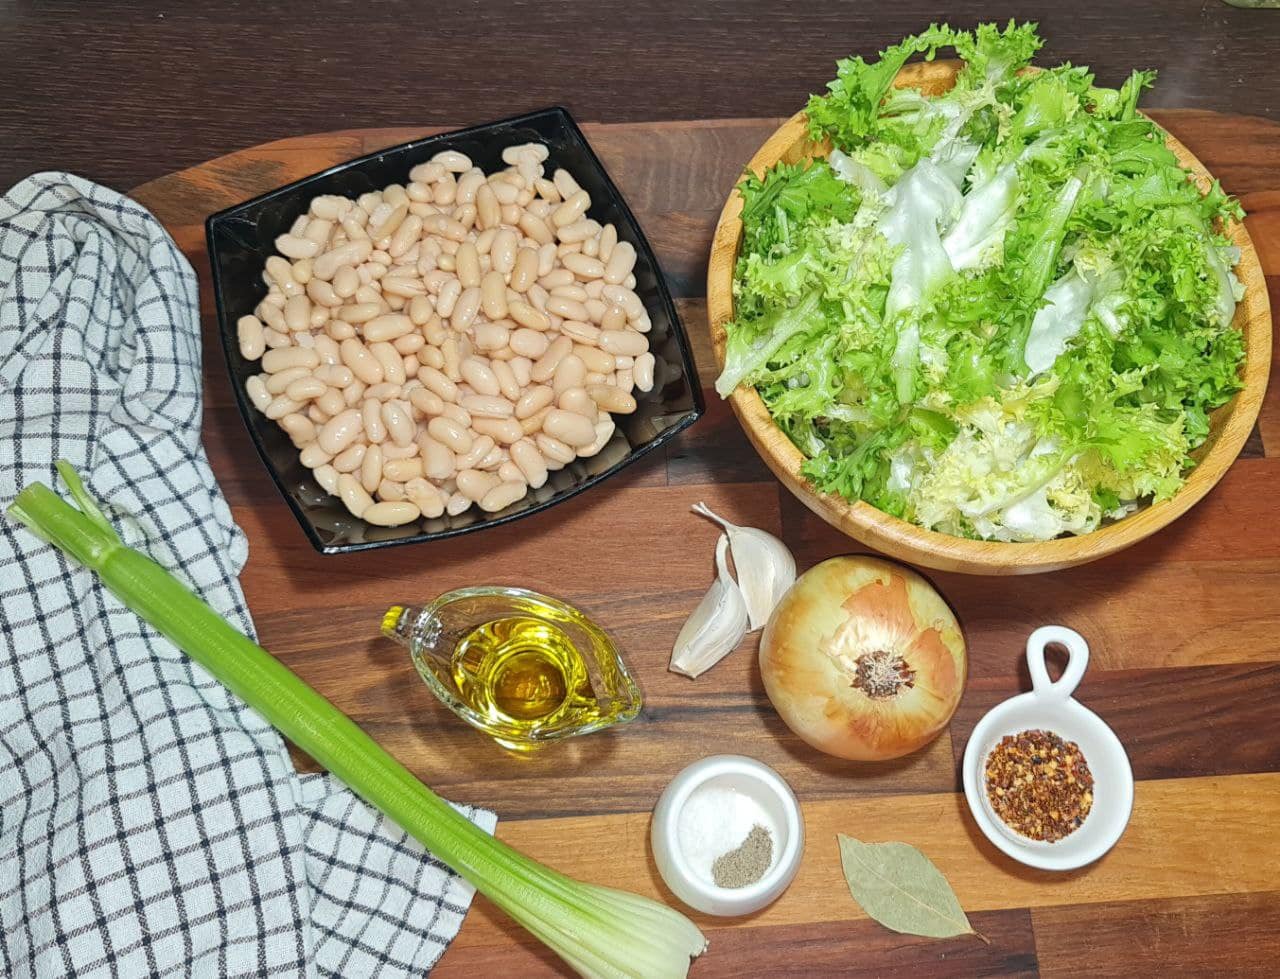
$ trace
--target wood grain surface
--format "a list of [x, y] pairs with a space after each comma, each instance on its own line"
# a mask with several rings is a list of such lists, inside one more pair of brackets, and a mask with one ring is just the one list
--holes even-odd
[[[1271, 314], [1265, 280], [1257, 252], [1243, 223], [1233, 222], [1226, 232], [1241, 255], [1235, 272], [1246, 289], [1232, 325], [1244, 335], [1244, 360], [1240, 371], [1241, 391], [1210, 415], [1210, 433], [1193, 454], [1197, 464], [1173, 497], [1142, 508], [1124, 520], [1108, 523], [1090, 534], [1026, 543], [969, 540], [928, 530], [884, 512], [863, 501], [849, 501], [834, 493], [818, 493], [800, 471], [806, 457], [775, 423], [761, 395], [750, 385], [740, 384], [728, 398], [750, 442], [776, 477], [817, 515], [856, 540], [897, 559], [939, 570], [1008, 575], [1061, 570], [1117, 552], [1161, 530], [1203, 498], [1237, 457], [1252, 433], [1267, 387], [1272, 351]], [[717, 222], [708, 264], [707, 291], [709, 329], [717, 365], [725, 364], [726, 325], [734, 319], [734, 286], [743, 232], [741, 194], [732, 191]], [[810, 141], [808, 116], [799, 111], [772, 133], [748, 163], [748, 169], [759, 176], [781, 162], [793, 164], [827, 156], [831, 143]], [[893, 86], [939, 95], [951, 89], [962, 62], [954, 60], [910, 63], [899, 72]], [[1213, 176], [1177, 138], [1166, 134], [1168, 146], [1205, 192], [1212, 186]]]
[[[768, 528], [792, 546], [800, 568], [858, 548], [783, 490], [753, 452], [727, 406], [711, 394], [707, 416], [667, 448], [599, 488], [518, 524], [439, 544], [336, 557], [316, 555], [268, 480], [238, 418], [206, 308], [206, 449], [251, 550], [242, 581], [263, 643], [358, 722], [429, 784], [455, 799], [496, 809], [500, 836], [565, 872], [674, 901], [657, 877], [648, 849], [649, 811], [666, 782], [688, 763], [714, 750], [742, 751], [778, 768], [804, 804], [808, 843], [799, 877], [777, 904], [744, 920], [697, 919], [712, 941], [693, 976], [790, 975], [1273, 975], [1280, 921], [1280, 855], [1273, 832], [1280, 815], [1280, 746], [1274, 708], [1280, 690], [1280, 397], [1273, 388], [1245, 451], [1203, 503], [1156, 536], [1093, 564], [1041, 576], [998, 579], [939, 573], [930, 577], [956, 609], [970, 646], [971, 682], [949, 732], [915, 756], [882, 765], [846, 763], [817, 754], [791, 735], [768, 705], [755, 663], [757, 635], [697, 682], [665, 671], [675, 634], [710, 582], [716, 528], [687, 511], [699, 499], [736, 521]], [[424, 600], [452, 587], [483, 583], [519, 584], [556, 594], [588, 611], [618, 637], [646, 692], [646, 709], [632, 726], [572, 741], [527, 758], [507, 756], [432, 700], [401, 650], [376, 636], [380, 614], [392, 600]], [[1091, 642], [1093, 661], [1077, 696], [1111, 723], [1129, 751], [1138, 785], [1133, 820], [1117, 848], [1094, 866], [1062, 876], [1030, 870], [1006, 859], [980, 836], [959, 793], [958, 766], [969, 731], [987, 707], [1028, 686], [1021, 649], [1032, 628], [1052, 621], [1077, 629]], [[700, 287], [717, 213], [743, 165], [781, 119], [585, 126], [589, 138], [637, 212], [677, 292], [705, 387], [715, 375]], [[206, 214], [316, 169], [425, 132], [414, 128], [309, 136], [239, 153], [137, 188], [191, 257], [209, 297], [202, 224]], [[892, 934], [863, 916], [840, 878], [836, 832], [871, 840], [902, 839], [921, 847], [946, 873], [989, 946], [971, 939], [933, 941]], [[1243, 200], [1274, 304], [1280, 295], [1280, 124], [1198, 110], [1152, 113]], [[436, 975], [557, 975], [557, 960], [479, 899]]]
[[237, 148], [293, 135], [352, 126], [392, 126], [440, 121], [473, 124], [552, 104], [565, 104], [580, 120], [626, 122], [659, 119], [788, 115], [831, 77], [835, 60], [853, 52], [868, 55], [942, 18], [957, 26], [1010, 17], [1038, 21], [1047, 40], [1044, 59], [1090, 65], [1106, 84], [1118, 84], [1133, 67], [1157, 68], [1162, 76], [1149, 104], [1209, 108], [1280, 119], [1280, 76], [1275, 59], [1280, 13], [1231, 8], [1220, 0], [1022, 0], [1013, 6], [980, 0], [870, 2], [866, 0], [782, 3], [765, 0], [552, 0], [499, 0], [466, 4], [414, 4], [384, 0], [219, 0], [205, 4], [151, 0], [0, 0], [0, 129], [7, 137], [0, 163], [0, 190], [33, 171], [65, 168], [123, 189]]

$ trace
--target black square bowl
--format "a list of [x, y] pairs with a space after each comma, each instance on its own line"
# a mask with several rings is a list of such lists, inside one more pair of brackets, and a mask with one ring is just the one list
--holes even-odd
[[[219, 330], [241, 416], [268, 471], [316, 550], [329, 554], [441, 539], [504, 523], [544, 510], [592, 487], [663, 444], [702, 416], [704, 406], [689, 343], [651, 248], [627, 204], [568, 112], [558, 107], [399, 145], [344, 163], [208, 217], [206, 230]], [[544, 143], [549, 149], [548, 170], [565, 167], [591, 196], [590, 218], [617, 226], [619, 239], [631, 242], [636, 249], [635, 288], [651, 318], [650, 349], [655, 357], [655, 383], [650, 393], [635, 392], [638, 404], [635, 414], [615, 417], [615, 437], [595, 456], [576, 461], [551, 474], [546, 484], [501, 512], [487, 515], [473, 508], [457, 517], [444, 516], [394, 528], [376, 527], [355, 517], [317, 485], [284, 431], [250, 405], [244, 382], [261, 368], [240, 355], [236, 333], [237, 319], [252, 312], [267, 290], [261, 275], [267, 257], [275, 253], [274, 243], [318, 195], [334, 194], [352, 197], [405, 181], [411, 168], [444, 150], [458, 150], [487, 172], [502, 168], [501, 150], [526, 141]]]

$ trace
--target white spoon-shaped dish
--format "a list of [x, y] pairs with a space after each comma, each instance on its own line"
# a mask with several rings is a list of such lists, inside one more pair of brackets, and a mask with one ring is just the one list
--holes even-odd
[[[1129, 760], [1118, 738], [1103, 720], [1071, 697], [1087, 669], [1089, 654], [1087, 643], [1077, 632], [1061, 626], [1043, 626], [1032, 633], [1027, 642], [1027, 658], [1033, 689], [997, 705], [978, 722], [967, 744], [963, 764], [964, 792], [975, 821], [990, 841], [1008, 856], [1025, 864], [1046, 870], [1065, 871], [1084, 866], [1100, 858], [1119, 840], [1129, 820], [1133, 808], [1134, 782]], [[1034, 841], [1015, 832], [997, 816], [986, 795], [983, 773], [988, 755], [1004, 736], [1037, 729], [1050, 732], [1078, 745], [1094, 777], [1093, 806], [1080, 828], [1056, 842]], [[1051, 682], [1045, 664], [1045, 648], [1054, 642], [1065, 646], [1070, 658], [1060, 679]]]

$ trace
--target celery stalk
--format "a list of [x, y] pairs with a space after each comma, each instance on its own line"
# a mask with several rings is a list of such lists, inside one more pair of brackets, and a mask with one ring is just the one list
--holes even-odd
[[7, 511], [10, 516], [96, 573], [113, 594], [266, 718], [281, 733], [399, 825], [584, 976], [687, 976], [689, 961], [707, 947], [704, 937], [688, 918], [659, 903], [626, 892], [573, 880], [522, 854], [473, 825], [402, 766], [344, 714], [261, 647], [242, 634], [189, 589], [151, 559], [124, 544], [68, 462], [56, 464], [79, 510], [39, 482], [24, 488]]

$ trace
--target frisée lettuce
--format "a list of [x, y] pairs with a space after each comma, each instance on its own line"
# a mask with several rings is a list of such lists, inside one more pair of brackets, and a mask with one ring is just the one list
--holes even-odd
[[[1244, 290], [1233, 269], [1240, 258], [1225, 231], [1243, 212], [1215, 183], [1203, 190], [1179, 164], [1158, 126], [1137, 112], [1139, 95], [1154, 82], [1154, 72], [1135, 71], [1118, 89], [1099, 87], [1087, 68], [1069, 65], [1024, 72], [1042, 43], [1034, 23], [960, 31], [938, 24], [881, 53], [879, 60], [844, 59], [826, 94], [809, 99], [810, 136], [833, 147], [827, 159], [779, 165], [741, 182], [743, 237], [734, 283], [735, 319], [727, 325], [726, 361], [716, 389], [725, 398], [742, 383], [756, 388], [778, 424], [805, 456], [803, 473], [817, 487], [950, 535], [1027, 542], [1084, 533], [1176, 491], [1208, 431], [1208, 414], [1239, 390], [1243, 342], [1231, 319]], [[898, 72], [914, 55], [930, 59], [948, 47], [964, 62], [952, 90], [938, 96], [892, 85]]]

